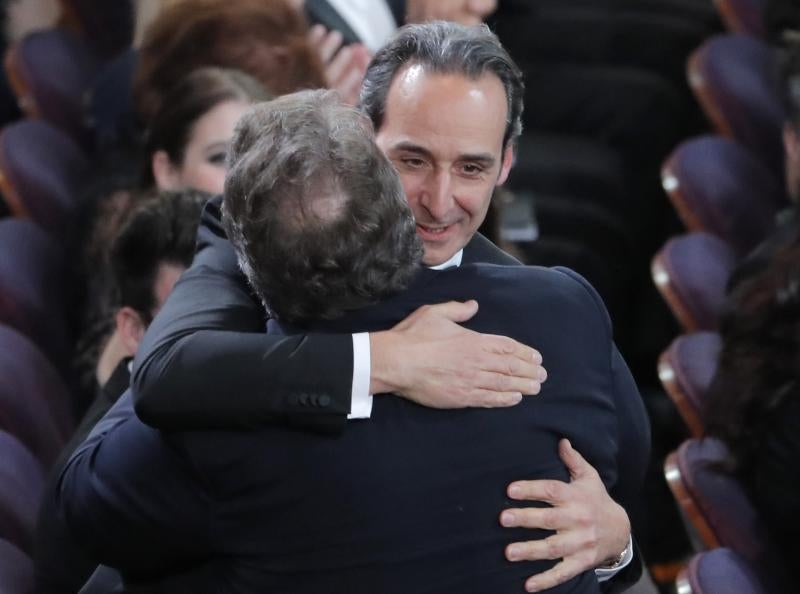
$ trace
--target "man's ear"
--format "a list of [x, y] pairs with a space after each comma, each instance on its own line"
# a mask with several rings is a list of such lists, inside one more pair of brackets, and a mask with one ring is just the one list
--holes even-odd
[[178, 169], [172, 162], [166, 151], [162, 150], [158, 150], [152, 155], [151, 162], [151, 166], [154, 179], [155, 179], [156, 187], [160, 190], [176, 191], [181, 189], [180, 176]]
[[506, 181], [514, 162], [514, 152], [513, 143], [509, 142], [503, 152], [503, 157], [500, 171], [496, 185], [498, 186], [502, 185]]
[[129, 306], [123, 306], [117, 312], [115, 318], [117, 332], [125, 349], [126, 356], [133, 357], [136, 353], [145, 331], [146, 327], [139, 313]]

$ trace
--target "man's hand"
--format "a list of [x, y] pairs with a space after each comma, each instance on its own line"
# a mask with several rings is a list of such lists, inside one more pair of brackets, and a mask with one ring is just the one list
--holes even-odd
[[352, 44], [342, 48], [343, 39], [341, 34], [337, 31], [328, 31], [323, 25], [315, 25], [310, 30], [308, 36], [309, 43], [316, 52], [320, 59], [324, 68], [324, 74], [328, 88], [336, 90], [344, 102], [353, 105], [357, 104], [362, 81], [371, 57], [369, 50], [361, 44]]
[[394, 392], [425, 406], [437, 408], [492, 407], [512, 406], [520, 402], [523, 394], [532, 395], [538, 394], [546, 377], [540, 354], [535, 350], [507, 337], [481, 334], [466, 329], [458, 324], [472, 318], [479, 308], [476, 301], [453, 302], [421, 307], [389, 331], [370, 334], [371, 354], [371, 393]]
[[630, 525], [626, 512], [608, 494], [597, 472], [571, 445], [568, 440], [562, 439], [559, 445], [560, 457], [570, 471], [571, 483], [550, 480], [512, 482], [507, 491], [512, 499], [541, 501], [551, 504], [551, 508], [533, 508], [509, 509], [502, 512], [500, 519], [502, 526], [546, 529], [557, 532], [545, 539], [511, 544], [506, 549], [506, 557], [511, 561], [550, 559], [562, 560], [547, 572], [529, 578], [525, 585], [527, 591], [535, 592], [553, 587], [568, 580], [582, 572], [596, 567], [618, 557], [628, 544], [630, 533]]

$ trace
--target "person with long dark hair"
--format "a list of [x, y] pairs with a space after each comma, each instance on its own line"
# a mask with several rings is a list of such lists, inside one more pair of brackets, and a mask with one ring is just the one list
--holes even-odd
[[717, 371], [709, 391], [706, 414], [708, 434], [723, 440], [731, 452], [725, 469], [738, 477], [750, 493], [770, 532], [788, 559], [794, 559], [800, 551], [796, 536], [800, 527], [800, 233], [796, 233], [793, 241], [776, 253], [766, 269], [742, 282], [731, 295], [730, 307], [721, 327], [723, 346]]

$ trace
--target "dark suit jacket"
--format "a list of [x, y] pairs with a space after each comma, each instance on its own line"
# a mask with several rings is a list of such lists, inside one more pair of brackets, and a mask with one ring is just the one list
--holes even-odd
[[[542, 394], [510, 409], [437, 411], [388, 395], [376, 397], [371, 420], [350, 423], [346, 432], [334, 437], [274, 427], [257, 432], [190, 432], [161, 435], [120, 408], [98, 426], [96, 434], [77, 451], [61, 478], [62, 509], [71, 527], [106, 564], [118, 565], [131, 580], [148, 582], [149, 592], [345, 592], [349, 593], [452, 592], [519, 592], [527, 577], [553, 563], [508, 563], [501, 554], [508, 540], [544, 536], [501, 528], [496, 517], [512, 503], [505, 496], [505, 485], [519, 477], [569, 480], [556, 452], [559, 437], [568, 436], [625, 504], [637, 496], [648, 457], [647, 422], [638, 393], [612, 342], [609, 320], [596, 293], [574, 272], [537, 268], [466, 265], [443, 272], [424, 270], [409, 291], [382, 304], [315, 327], [322, 332], [369, 331], [393, 324], [422, 304], [477, 297], [483, 307], [468, 325], [476, 330], [507, 334], [540, 349], [551, 373]], [[552, 592], [598, 592], [593, 572], [584, 573]], [[113, 537], [100, 527], [119, 526]], [[228, 400], [239, 396], [228, 390]]]
[[[86, 438], [97, 423], [129, 387], [130, 377], [128, 369], [129, 359], [124, 359], [117, 367], [105, 385], [98, 388], [94, 400], [51, 470], [42, 496], [36, 523], [36, 543], [34, 560], [36, 588], [36, 594], [73, 594], [79, 590], [97, 567], [97, 560], [83, 550], [68, 529], [57, 509], [56, 502], [57, 480], [73, 452]], [[110, 525], [107, 530], [114, 532]]]

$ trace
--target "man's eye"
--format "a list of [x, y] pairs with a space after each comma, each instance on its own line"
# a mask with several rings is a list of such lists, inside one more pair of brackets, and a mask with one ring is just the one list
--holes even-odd
[[214, 165], [220, 166], [224, 166], [226, 158], [226, 152], [218, 152], [212, 154], [207, 157], [208, 162]]
[[479, 175], [485, 170], [481, 166], [474, 164], [464, 164], [462, 167], [462, 171], [466, 174], [472, 176]]
[[405, 158], [401, 160], [403, 165], [409, 168], [414, 169], [418, 169], [424, 167], [425, 161], [421, 159], [417, 158]]

